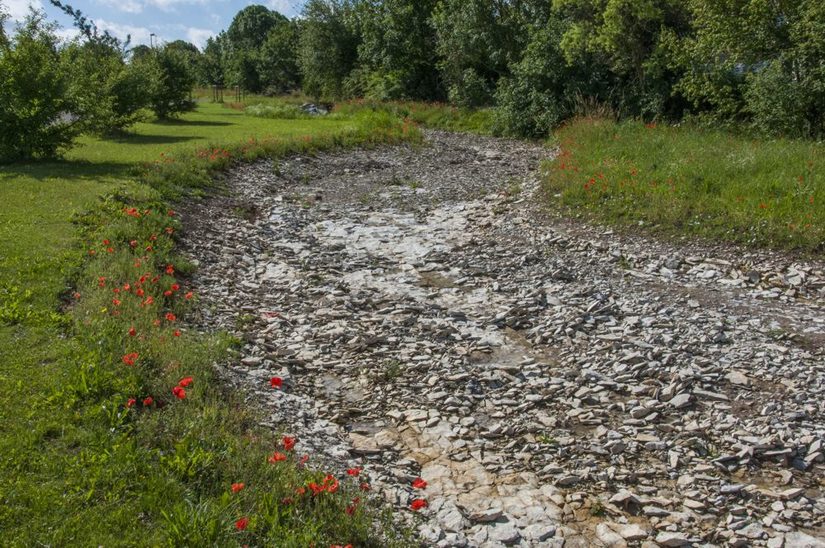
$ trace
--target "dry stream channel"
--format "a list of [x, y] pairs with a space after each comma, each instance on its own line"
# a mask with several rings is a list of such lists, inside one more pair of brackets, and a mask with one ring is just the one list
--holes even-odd
[[[362, 466], [373, 487], [410, 520], [423, 544], [435, 546], [825, 546], [825, 349], [825, 266], [776, 253], [653, 239], [592, 226], [553, 214], [553, 197], [540, 196], [537, 169], [554, 151], [535, 144], [429, 131], [426, 145], [332, 152], [240, 166], [225, 177], [228, 192], [192, 206], [184, 214], [187, 252], [200, 266], [193, 282], [203, 298], [198, 328], [228, 330], [246, 341], [237, 361], [221, 366], [228, 381], [245, 389], [250, 404], [262, 407], [270, 427], [299, 437], [299, 450], [336, 468]], [[403, 509], [421, 495], [430, 506], [416, 515]], [[268, 387], [273, 374], [286, 379], [282, 392]], [[429, 485], [415, 494], [409, 483], [420, 475]]]

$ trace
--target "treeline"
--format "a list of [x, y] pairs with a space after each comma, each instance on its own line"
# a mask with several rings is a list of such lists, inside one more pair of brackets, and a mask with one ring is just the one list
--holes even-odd
[[[542, 137], [573, 114], [597, 112], [613, 116], [674, 121], [690, 119], [718, 125], [744, 127], [764, 134], [814, 138], [825, 136], [825, 1], [809, 0], [308, 0], [301, 17], [291, 20], [261, 5], [251, 5], [238, 12], [227, 30], [208, 40], [203, 51], [182, 40], [151, 48], [143, 45], [133, 48], [98, 30], [80, 13], [56, 0], [49, 0], [72, 17], [82, 37], [64, 45], [42, 13], [34, 13], [9, 37], [0, 29], [0, 160], [54, 156], [82, 132], [108, 133], [125, 129], [150, 109], [159, 117], [170, 117], [191, 107], [189, 96], [193, 85], [235, 87], [270, 95], [300, 90], [319, 99], [333, 100], [360, 97], [377, 100], [446, 101], [461, 108], [493, 107], [495, 128], [500, 134]], [[0, 0], [0, 22], [5, 20]]]
[[600, 109], [620, 116], [680, 120], [690, 117], [716, 124], [746, 126], [766, 134], [817, 138], [825, 134], [825, 1], [810, 0], [308, 0], [301, 18], [291, 21], [261, 5], [241, 9], [228, 30], [209, 42], [204, 53], [204, 84], [240, 85], [249, 91], [277, 93], [299, 88], [318, 98], [364, 97], [379, 100], [444, 100], [461, 107], [494, 106], [500, 133], [539, 137], [576, 112]]

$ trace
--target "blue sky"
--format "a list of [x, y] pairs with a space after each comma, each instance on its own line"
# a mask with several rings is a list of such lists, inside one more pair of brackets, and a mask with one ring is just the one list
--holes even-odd
[[[305, 0], [260, 0], [256, 2], [247, 0], [62, 0], [96, 22], [97, 26], [120, 38], [125, 38], [128, 33], [132, 38], [132, 45], [149, 44], [150, 34], [154, 33], [162, 42], [169, 42], [181, 38], [202, 48], [207, 38], [227, 28], [235, 14], [246, 5], [259, 3], [290, 17], [298, 15]], [[10, 13], [13, 20], [21, 20], [27, 12], [29, 4], [45, 9], [48, 15], [66, 28], [60, 33], [66, 36], [72, 36], [71, 21], [51, 5], [48, 0], [0, 0], [6, 12]]]

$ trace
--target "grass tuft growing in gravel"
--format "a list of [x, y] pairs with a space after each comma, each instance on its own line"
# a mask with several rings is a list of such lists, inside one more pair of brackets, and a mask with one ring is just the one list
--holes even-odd
[[562, 204], [586, 213], [595, 220], [618, 225], [639, 225], [662, 232], [735, 242], [755, 247], [767, 247], [819, 252], [825, 251], [825, 147], [821, 143], [787, 140], [755, 140], [725, 132], [687, 127], [671, 127], [630, 121], [618, 123], [599, 119], [577, 119], [567, 124], [555, 134], [560, 150], [556, 159], [545, 166], [544, 186], [549, 196], [559, 196]]
[[[8, 545], [169, 545], [378, 546], [406, 544], [405, 536], [371, 500], [358, 476], [336, 475], [301, 452], [301, 441], [273, 436], [237, 394], [223, 387], [212, 364], [230, 356], [237, 342], [227, 335], [198, 333], [186, 327], [186, 318], [200, 298], [187, 287], [193, 267], [176, 254], [176, 238], [181, 229], [171, 200], [189, 200], [213, 189], [213, 174], [237, 162], [331, 148], [417, 139], [414, 128], [380, 114], [364, 114], [336, 121], [262, 121], [207, 104], [174, 124], [145, 124], [119, 142], [92, 140], [64, 163], [15, 165], [2, 173], [4, 208], [0, 230], [13, 237], [0, 241], [0, 487], [0, 528]], [[70, 225], [67, 220], [73, 211], [84, 210]]]

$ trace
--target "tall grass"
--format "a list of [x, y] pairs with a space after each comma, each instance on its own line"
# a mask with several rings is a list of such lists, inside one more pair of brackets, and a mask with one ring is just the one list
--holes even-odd
[[590, 214], [593, 218], [604, 222], [645, 227], [665, 232], [692, 235], [753, 246], [803, 250], [807, 252], [825, 251], [825, 146], [819, 143], [789, 140], [757, 140], [724, 132], [691, 127], [675, 127], [630, 121], [618, 122], [592, 118], [579, 118], [568, 123], [555, 134], [560, 148], [558, 157], [546, 166], [544, 184], [549, 195], [559, 195], [562, 204]]

